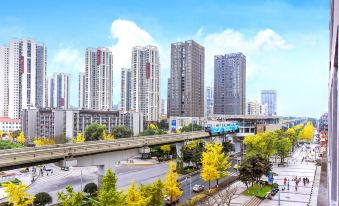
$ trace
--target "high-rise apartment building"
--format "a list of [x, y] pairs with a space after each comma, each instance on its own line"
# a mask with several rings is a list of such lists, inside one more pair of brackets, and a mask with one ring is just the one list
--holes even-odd
[[85, 103], [84, 108], [90, 109], [103, 110], [112, 110], [113, 81], [113, 55], [109, 48], [96, 48], [98, 49], [90, 48], [86, 48], [85, 71]]
[[1, 85], [0, 94], [1, 95], [0, 104], [0, 111], [1, 115], [16, 119], [20, 117], [20, 110], [30, 107], [36, 107], [40, 108], [46, 106], [46, 49], [45, 45], [37, 42], [31, 39], [23, 39], [21, 40], [11, 40], [8, 47], [0, 46]]
[[268, 106], [268, 115], [271, 116], [276, 116], [277, 114], [277, 94], [276, 90], [262, 90], [261, 93], [261, 103], [263, 104], [267, 104]]
[[84, 72], [80, 72], [79, 74], [79, 78], [78, 93], [78, 106], [80, 109], [85, 108], [85, 102], [86, 86], [86, 76]]
[[164, 116], [167, 116], [167, 107], [168, 103], [167, 105], [167, 99], [161, 99], [161, 105], [160, 114]]
[[[328, 187], [328, 198], [329, 202], [328, 205], [339, 205], [339, 182], [338, 178], [339, 170], [339, 165], [338, 163], [339, 159], [338, 128], [339, 124], [338, 119], [338, 51], [339, 53], [338, 46], [339, 44], [338, 39], [339, 31], [338, 33], [339, 23], [339, 2], [334, 0], [330, 0], [330, 11], [329, 38], [330, 42], [329, 49], [330, 53], [329, 66], [329, 82], [328, 86], [329, 90], [328, 127], [328, 140], [327, 167], [327, 173], [328, 179], [327, 183]], [[328, 72], [328, 70], [323, 72]]]
[[9, 73], [9, 47], [1, 46], [0, 44], [0, 117], [7, 117], [8, 115], [9, 92], [9, 87], [8, 83], [9, 77], [8, 71]]
[[171, 44], [171, 69], [170, 78], [168, 84], [169, 88], [168, 89], [169, 94], [168, 97], [168, 116], [200, 117], [204, 117], [204, 78], [205, 56], [205, 48], [192, 40], [174, 43]]
[[70, 84], [69, 75], [64, 73], [55, 73], [53, 77], [49, 77], [47, 82], [47, 107], [51, 108], [62, 109], [69, 109], [70, 107]]
[[131, 98], [132, 88], [131, 90], [132, 82], [132, 73], [130, 68], [122, 68], [121, 73], [121, 95], [120, 106], [120, 110], [125, 111], [129, 111], [131, 108]]
[[245, 115], [246, 111], [246, 56], [241, 53], [230, 53], [232, 54], [220, 55], [216, 55], [214, 58], [214, 114], [239, 115]]
[[149, 45], [144, 47], [137, 46], [132, 49], [131, 77], [132, 86], [131, 87], [132, 91], [131, 93], [132, 99], [131, 110], [143, 113], [146, 122], [154, 122], [159, 120], [160, 102], [160, 70], [159, 53], [157, 47]]
[[205, 117], [211, 117], [209, 116], [213, 115], [214, 102], [214, 90], [213, 86], [208, 86], [206, 87], [205, 98]]
[[246, 114], [249, 115], [263, 115], [267, 116], [268, 114], [268, 105], [266, 104], [260, 104], [258, 101], [254, 100], [255, 101], [248, 101], [247, 104]]

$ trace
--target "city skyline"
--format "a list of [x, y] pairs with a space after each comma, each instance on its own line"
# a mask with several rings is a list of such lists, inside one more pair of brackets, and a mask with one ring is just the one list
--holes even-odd
[[[131, 58], [130, 54], [132, 46], [154, 44], [159, 48], [161, 68], [161, 98], [167, 98], [167, 81], [170, 69], [170, 43], [191, 39], [206, 47], [206, 73], [213, 71], [213, 56], [233, 52], [242, 52], [248, 57], [247, 94], [246, 98], [253, 99], [259, 99], [261, 89], [276, 89], [279, 93], [278, 105], [285, 105], [278, 108], [278, 114], [283, 115], [310, 116], [317, 117], [326, 111], [327, 103], [321, 99], [327, 98], [326, 85], [328, 76], [321, 71], [327, 66], [327, 39], [322, 37], [328, 35], [327, 11], [329, 6], [327, 1], [312, 1], [307, 4], [295, 1], [252, 2], [248, 1], [234, 2], [219, 3], [220, 9], [213, 4], [199, 3], [186, 3], [175, 12], [175, 19], [168, 14], [167, 6], [179, 6], [178, 1], [170, 5], [163, 5], [157, 11], [151, 3], [148, 8], [139, 9], [139, 3], [108, 3], [96, 6], [91, 15], [84, 15], [91, 5], [85, 2], [80, 6], [84, 9], [74, 9], [79, 5], [71, 4], [57, 4], [64, 12], [64, 16], [57, 15], [54, 3], [50, 4], [38, 15], [28, 13], [20, 8], [36, 8], [37, 2], [28, 4], [24, 3], [15, 14], [11, 13], [15, 4], [3, 4], [0, 23], [4, 26], [1, 29], [0, 44], [5, 44], [12, 38], [21, 38], [27, 36], [45, 43], [48, 49], [47, 72], [48, 76], [59, 70], [63, 72], [70, 71], [71, 93], [76, 96], [73, 92], [78, 86], [78, 73], [84, 70], [85, 48], [90, 47], [110, 47], [114, 55], [120, 61], [114, 61], [114, 78], [113, 85], [114, 105], [120, 97], [120, 68], [129, 67]], [[205, 86], [213, 82], [213, 77], [206, 75]], [[72, 98], [71, 105], [77, 106], [78, 98]], [[306, 101], [313, 101], [318, 107], [314, 109]], [[188, 5], [192, 7], [189, 15], [184, 15]], [[290, 91], [297, 88], [301, 92], [297, 95]], [[210, 15], [203, 19], [198, 18], [206, 12]], [[42, 22], [38, 16], [48, 13]], [[299, 81], [305, 74], [309, 81]], [[256, 23], [248, 20], [256, 15]], [[292, 80], [286, 86], [286, 80], [292, 76]], [[298, 99], [294, 104], [289, 104], [291, 99]], [[227, 14], [221, 11], [225, 9], [232, 11]], [[315, 9], [322, 15], [313, 15]], [[305, 57], [309, 61], [299, 61]], [[240, 9], [246, 11], [236, 13]], [[150, 8], [154, 12], [147, 12]], [[288, 18], [284, 15], [288, 11]], [[217, 44], [217, 40], [222, 43]]]

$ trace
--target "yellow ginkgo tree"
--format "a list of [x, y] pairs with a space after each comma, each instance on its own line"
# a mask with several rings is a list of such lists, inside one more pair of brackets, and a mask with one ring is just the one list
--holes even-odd
[[23, 131], [22, 133], [22, 130], [17, 138], [17, 142], [23, 145], [26, 143], [26, 136], [25, 138]]
[[178, 176], [178, 175], [176, 171], [176, 165], [171, 161], [170, 160], [169, 169], [165, 177], [164, 187], [165, 189], [165, 193], [168, 197], [169, 196], [171, 203], [176, 202], [178, 198], [182, 195], [183, 192], [180, 189], [180, 185], [178, 181], [177, 182]]
[[78, 143], [84, 142], [84, 140], [83, 136], [81, 132], [77, 133], [77, 138], [76, 136], [75, 142]]
[[132, 182], [128, 189], [127, 196], [127, 202], [126, 200], [127, 206], [145, 206], [149, 205], [150, 199], [151, 198], [147, 198], [143, 197], [138, 189], [135, 184], [133, 180]]
[[5, 188], [4, 190], [8, 196], [6, 200], [14, 206], [25, 206], [32, 205], [33, 201], [33, 196], [25, 192], [28, 190], [27, 185], [23, 184], [16, 185], [11, 182], [5, 184]]

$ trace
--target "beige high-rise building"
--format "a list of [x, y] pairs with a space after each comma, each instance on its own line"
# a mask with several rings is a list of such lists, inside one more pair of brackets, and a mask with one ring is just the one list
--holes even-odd
[[143, 113], [146, 122], [155, 122], [159, 120], [160, 116], [159, 112], [160, 110], [160, 70], [159, 53], [157, 47], [149, 45], [144, 47], [137, 46], [132, 49], [131, 77], [131, 110]]
[[109, 48], [96, 48], [98, 49], [90, 48], [86, 48], [85, 75], [85, 103], [84, 107], [87, 109], [106, 110], [112, 109], [113, 82], [113, 55]]
[[204, 78], [205, 56], [205, 51], [204, 47], [192, 40], [190, 40], [183, 42], [171, 43], [171, 72], [168, 84], [169, 88], [168, 89], [169, 94], [168, 97], [168, 116], [202, 117], [204, 116]]

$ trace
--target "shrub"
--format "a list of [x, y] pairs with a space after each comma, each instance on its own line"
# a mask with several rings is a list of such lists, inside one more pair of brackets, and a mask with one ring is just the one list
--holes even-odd
[[41, 193], [37, 193], [35, 196], [33, 203], [34, 206], [46, 206], [44, 205], [48, 204], [52, 203], [52, 198], [48, 193], [44, 192], [39, 192]]
[[98, 188], [96, 184], [94, 183], [90, 183], [86, 184], [84, 188], [84, 192], [89, 194], [92, 195], [96, 193]]

